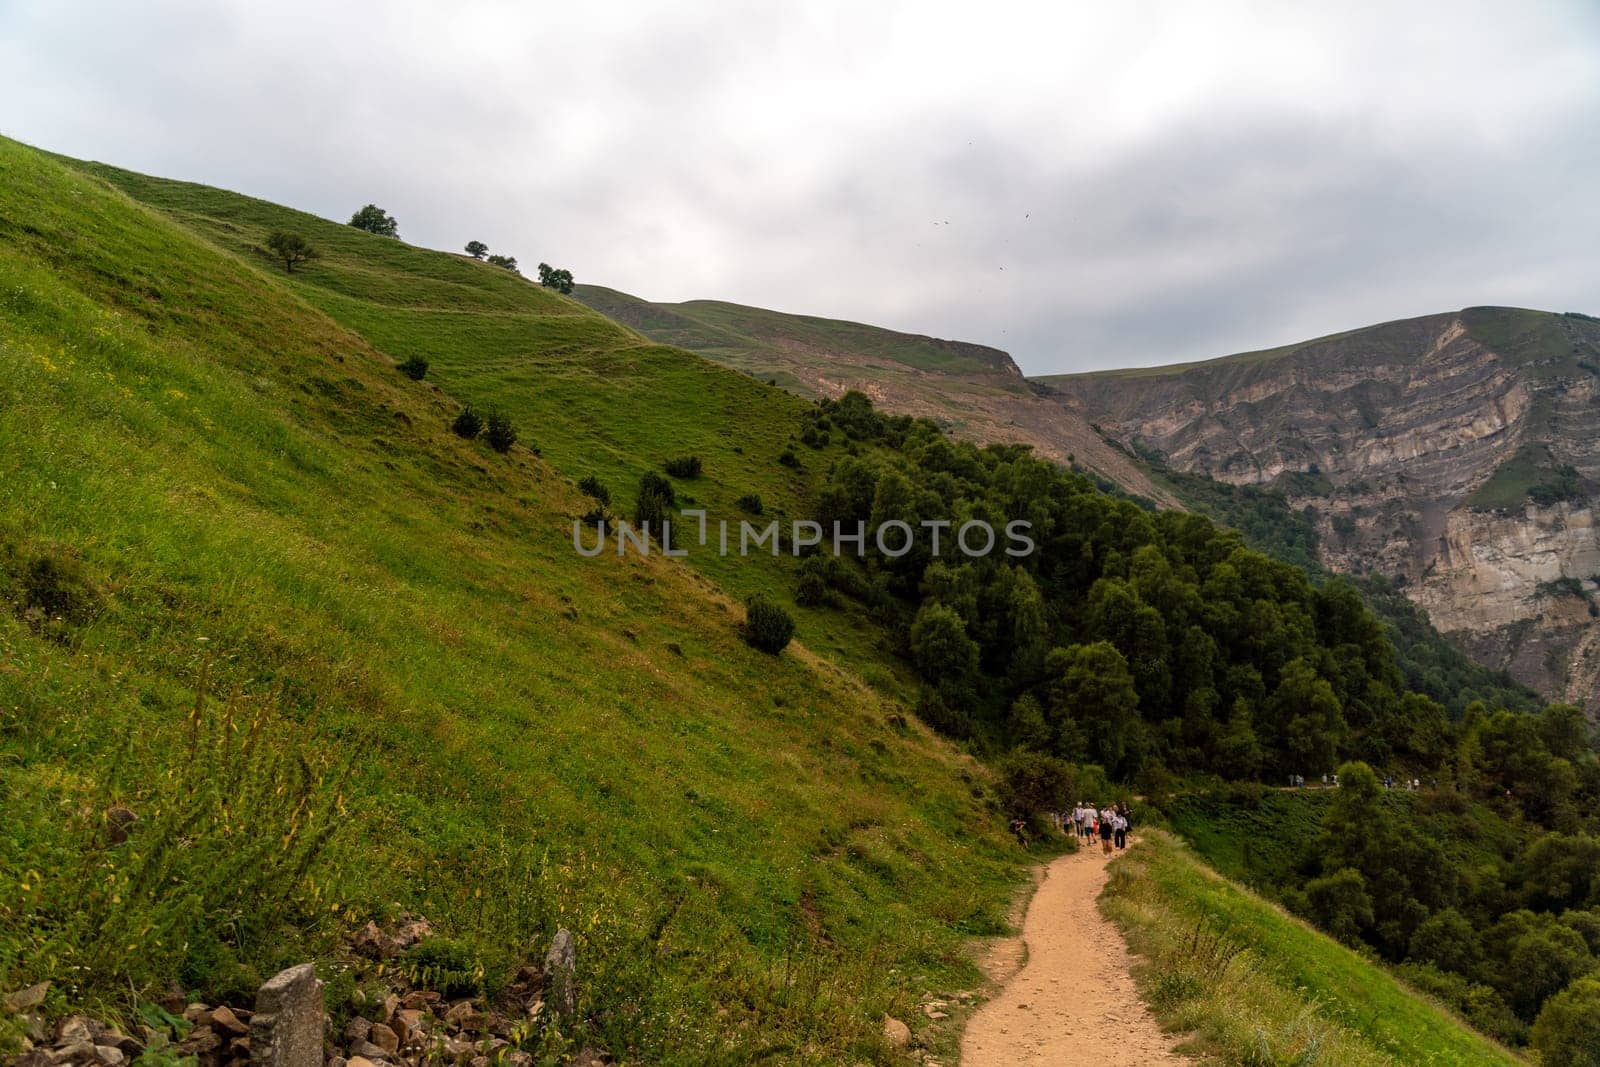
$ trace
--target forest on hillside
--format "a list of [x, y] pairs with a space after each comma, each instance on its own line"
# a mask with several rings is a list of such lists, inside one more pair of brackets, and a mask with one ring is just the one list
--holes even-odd
[[[1265, 783], [1338, 781], [1275, 868], [1242, 871], [1331, 934], [1400, 965], [1413, 983], [1439, 996], [1480, 1029], [1512, 1044], [1548, 1041], [1576, 1014], [1600, 1009], [1600, 872], [1600, 767], [1593, 730], [1581, 709], [1560, 703], [1532, 712], [1518, 687], [1506, 687], [1507, 707], [1471, 701], [1457, 715], [1410, 680], [1480, 679], [1450, 658], [1414, 653], [1403, 671], [1392, 636], [1427, 623], [1402, 611], [1386, 626], [1352, 582], [1306, 571], [1247, 547], [1243, 535], [1190, 512], [1154, 512], [1098, 489], [1088, 476], [1036, 459], [1026, 448], [953, 442], [929, 422], [881, 415], [855, 392], [817, 406], [803, 438], [847, 437], [853, 450], [831, 467], [816, 506], [822, 525], [984, 521], [994, 526], [1026, 519], [1039, 550], [1027, 556], [934, 557], [925, 543], [895, 558], [868, 541], [860, 557], [813, 554], [801, 569], [799, 599], [863, 601], [896, 632], [922, 683], [919, 711], [932, 724], [997, 759], [1010, 805], [1020, 814], [1068, 806], [1074, 794], [1109, 781], [1131, 783], [1169, 812], [1197, 789], [1260, 806]], [[1379, 783], [1415, 783], [1404, 805]], [[1408, 648], [1428, 648], [1425, 634], [1411, 632]], [[1399, 596], [1381, 585], [1367, 594]]]

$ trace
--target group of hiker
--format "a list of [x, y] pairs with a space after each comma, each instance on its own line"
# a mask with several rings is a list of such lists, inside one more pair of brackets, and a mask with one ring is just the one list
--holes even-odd
[[1091, 843], [1098, 838], [1105, 853], [1110, 854], [1114, 848], [1120, 850], [1126, 848], [1128, 831], [1131, 825], [1131, 812], [1125, 801], [1097, 809], [1094, 805], [1081, 802], [1063, 820], [1063, 824], [1070, 823], [1080, 841], [1085, 840]]
[[[1074, 833], [1081, 842], [1087, 840], [1091, 845], [1097, 838], [1101, 843], [1103, 851], [1107, 854], [1126, 848], [1128, 832], [1131, 826], [1131, 810], [1125, 801], [1099, 808], [1082, 801], [1070, 812], [1050, 812], [1050, 819], [1062, 833]], [[1010, 821], [1009, 828], [1019, 843], [1026, 849], [1029, 845], [1025, 820], [1018, 816]]]

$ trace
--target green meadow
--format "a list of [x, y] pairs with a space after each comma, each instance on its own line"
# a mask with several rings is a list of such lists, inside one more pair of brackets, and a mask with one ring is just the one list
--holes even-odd
[[[383, 239], [244, 197], [67, 162], [0, 140], [0, 862], [0, 989], [52, 978], [51, 1003], [127, 1019], [138, 997], [172, 978], [206, 999], [242, 996], [284, 963], [320, 959], [367, 918], [422, 913], [495, 984], [566, 925], [579, 937], [581, 1018], [535, 1035], [549, 1057], [587, 1042], [625, 1059], [655, 1062], [896, 1062], [880, 1033], [883, 1012], [909, 1017], [920, 994], [976, 982], [963, 940], [995, 929], [1021, 871], [978, 764], [904, 715], [904, 676], [858, 615], [797, 610], [798, 641], [776, 659], [747, 648], [736, 632], [747, 592], [792, 589], [790, 561], [577, 557], [570, 524], [592, 504], [573, 482], [597, 474], [627, 511], [638, 475], [677, 454], [702, 455], [706, 474], [680, 485], [681, 497], [736, 518], [735, 498], [758, 492], [778, 515], [801, 507], [827, 457], [809, 451], [799, 472], [775, 464], [806, 404], [681, 351], [650, 344], [592, 311], [497, 268]], [[509, 413], [524, 442], [502, 456], [447, 429], [464, 402]], [[275, 228], [304, 231], [323, 256], [288, 275], [254, 248]], [[121, 805], [139, 817], [126, 843], [109, 840], [104, 812]], [[394, 368], [415, 354], [432, 363], [421, 383]], [[349, 982], [332, 966], [325, 973], [337, 1015]]]
[[1184, 1050], [1206, 1064], [1462, 1065], [1516, 1064], [1524, 1061], [1463, 1025], [1443, 1007], [1403, 985], [1383, 968], [1211, 870], [1184, 843], [1161, 830], [1147, 830], [1145, 840], [1116, 861], [1100, 907], [1121, 928], [1140, 961], [1134, 972], [1141, 992], [1165, 1027], [1186, 1033]]

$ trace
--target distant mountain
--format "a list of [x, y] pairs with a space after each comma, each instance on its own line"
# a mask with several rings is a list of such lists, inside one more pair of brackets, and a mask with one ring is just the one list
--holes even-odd
[[1278, 487], [1315, 521], [1323, 563], [1338, 571], [1388, 574], [1448, 634], [1480, 661], [1554, 696], [1600, 705], [1599, 542], [1593, 521], [1600, 480], [1600, 320], [1585, 316], [1486, 306], [1361, 328], [1290, 346], [1192, 364], [1044, 378], [1066, 411], [1172, 468], [1236, 484]]
[[813, 398], [836, 397], [851, 389], [861, 390], [888, 411], [932, 418], [955, 436], [982, 442], [1018, 442], [1032, 445], [1038, 454], [1063, 462], [1071, 459], [1130, 492], [1170, 506], [1177, 502], [1139, 463], [1109, 443], [1085, 420], [1066, 410], [1027, 380], [1007, 352], [982, 345], [903, 333], [860, 323], [778, 312], [717, 301], [654, 303], [608, 288], [580, 284], [573, 294], [580, 301], [658, 342], [686, 348], [715, 361]]

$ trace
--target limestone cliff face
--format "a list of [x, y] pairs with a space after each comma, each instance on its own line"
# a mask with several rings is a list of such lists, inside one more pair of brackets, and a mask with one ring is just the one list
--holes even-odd
[[1230, 482], [1278, 485], [1297, 506], [1314, 508], [1326, 564], [1347, 572], [1379, 571], [1403, 580], [1410, 597], [1429, 612], [1434, 624], [1487, 666], [1501, 667], [1552, 698], [1573, 699], [1600, 711], [1600, 621], [1594, 617], [1600, 562], [1600, 533], [1594, 520], [1600, 481], [1600, 320], [1509, 309], [1475, 308], [1373, 327], [1286, 348], [1180, 367], [1048, 379], [1064, 404], [1122, 442], [1161, 452], [1172, 466]]

